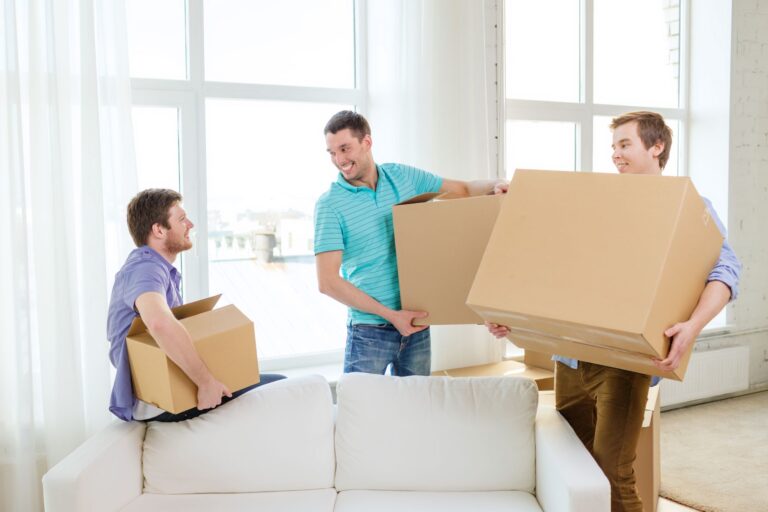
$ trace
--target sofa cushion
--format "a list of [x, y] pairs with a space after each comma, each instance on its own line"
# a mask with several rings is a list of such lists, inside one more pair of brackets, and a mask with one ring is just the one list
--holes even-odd
[[284, 379], [258, 388], [200, 417], [177, 423], [149, 422], [143, 447], [144, 492], [166, 494], [280, 491], [332, 488], [334, 478], [334, 431], [332, 398], [327, 380], [318, 376]]
[[464, 512], [468, 511], [477, 512], [543, 512], [535, 497], [529, 493], [522, 491], [459, 492], [415, 492], [393, 491], [343, 491], [338, 495], [334, 512], [389, 512], [393, 511], [402, 512], [422, 512], [430, 510], [445, 512]]
[[279, 492], [224, 494], [170, 495], [144, 494], [135, 500], [125, 508], [121, 512], [230, 512], [255, 511], [284, 512], [333, 512], [336, 495], [335, 489], [324, 489], [322, 490]]
[[342, 376], [337, 386], [336, 456], [337, 460], [336, 489], [342, 490], [469, 491], [492, 491], [515, 490], [533, 492], [535, 481], [534, 422], [538, 398], [536, 386], [531, 380], [520, 378], [395, 377], [354, 373]]

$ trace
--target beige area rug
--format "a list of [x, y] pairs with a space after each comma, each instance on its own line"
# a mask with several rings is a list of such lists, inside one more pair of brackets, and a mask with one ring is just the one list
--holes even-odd
[[768, 512], [768, 391], [661, 413], [661, 496], [701, 511], [710, 512]]

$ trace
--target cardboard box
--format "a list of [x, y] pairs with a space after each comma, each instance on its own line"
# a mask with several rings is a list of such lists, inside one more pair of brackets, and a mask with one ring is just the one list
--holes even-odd
[[723, 238], [689, 178], [655, 176], [518, 170], [513, 177], [466, 303], [486, 320], [511, 327], [510, 339], [521, 348], [566, 356], [600, 364], [682, 381], [691, 354], [687, 353], [676, 372], [659, 371], [652, 363], [652, 357], [663, 358], [668, 353], [669, 341], [663, 333], [669, 326], [689, 318], [706, 283], [706, 279], [718, 257]]
[[[189, 332], [196, 350], [212, 374], [233, 392], [260, 382], [253, 323], [233, 305], [212, 310], [221, 295], [217, 295], [171, 309], [175, 315]], [[170, 360], [148, 332], [141, 318], [137, 317], [131, 325], [126, 340], [135, 395], [140, 399], [172, 413], [179, 413], [197, 406], [197, 387], [175, 363]]]
[[534, 367], [512, 360], [500, 361], [502, 362], [475, 366], [436, 371], [431, 374], [435, 376], [466, 377], [499, 376], [511, 376], [528, 378], [535, 381], [539, 390], [552, 390], [554, 387], [554, 372]]
[[660, 414], [659, 385], [649, 388], [648, 397], [643, 424], [636, 452], [636, 459], [633, 466], [636, 474], [636, 487], [646, 512], [656, 512], [659, 497], [660, 479]]
[[472, 324], [483, 324], [483, 319], [466, 305], [466, 299], [502, 202], [503, 196], [483, 196], [464, 198], [452, 198], [448, 195], [423, 194], [393, 207], [393, 218], [402, 309], [429, 312], [429, 317], [414, 321], [416, 325]]
[[548, 370], [554, 372], [555, 366], [555, 361], [552, 360], [552, 354], [538, 352], [531, 350], [524, 350], [523, 362], [527, 365]]

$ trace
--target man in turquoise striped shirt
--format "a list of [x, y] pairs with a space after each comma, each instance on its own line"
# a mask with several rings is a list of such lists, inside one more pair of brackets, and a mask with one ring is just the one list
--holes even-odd
[[330, 119], [324, 129], [328, 153], [339, 172], [337, 179], [317, 201], [315, 212], [315, 247], [318, 281], [320, 291], [349, 307], [347, 342], [345, 350], [344, 371], [384, 374], [389, 365], [393, 375], [429, 375], [431, 360], [429, 327], [412, 325], [413, 319], [426, 317], [428, 312], [401, 310], [392, 218], [392, 207], [397, 203], [426, 192], [449, 192], [461, 196], [480, 195], [506, 192], [506, 183], [500, 180], [488, 180], [467, 182], [445, 179], [417, 168], [395, 163], [376, 164], [373, 159], [371, 131], [367, 121], [361, 114], [341, 110]]

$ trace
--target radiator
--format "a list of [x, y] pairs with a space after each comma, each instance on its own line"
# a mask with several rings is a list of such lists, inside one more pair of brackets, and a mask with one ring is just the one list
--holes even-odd
[[745, 390], [749, 387], [749, 346], [735, 346], [705, 351], [693, 352], [683, 382], [664, 379], [661, 383], [661, 405], [666, 406], [714, 397]]

